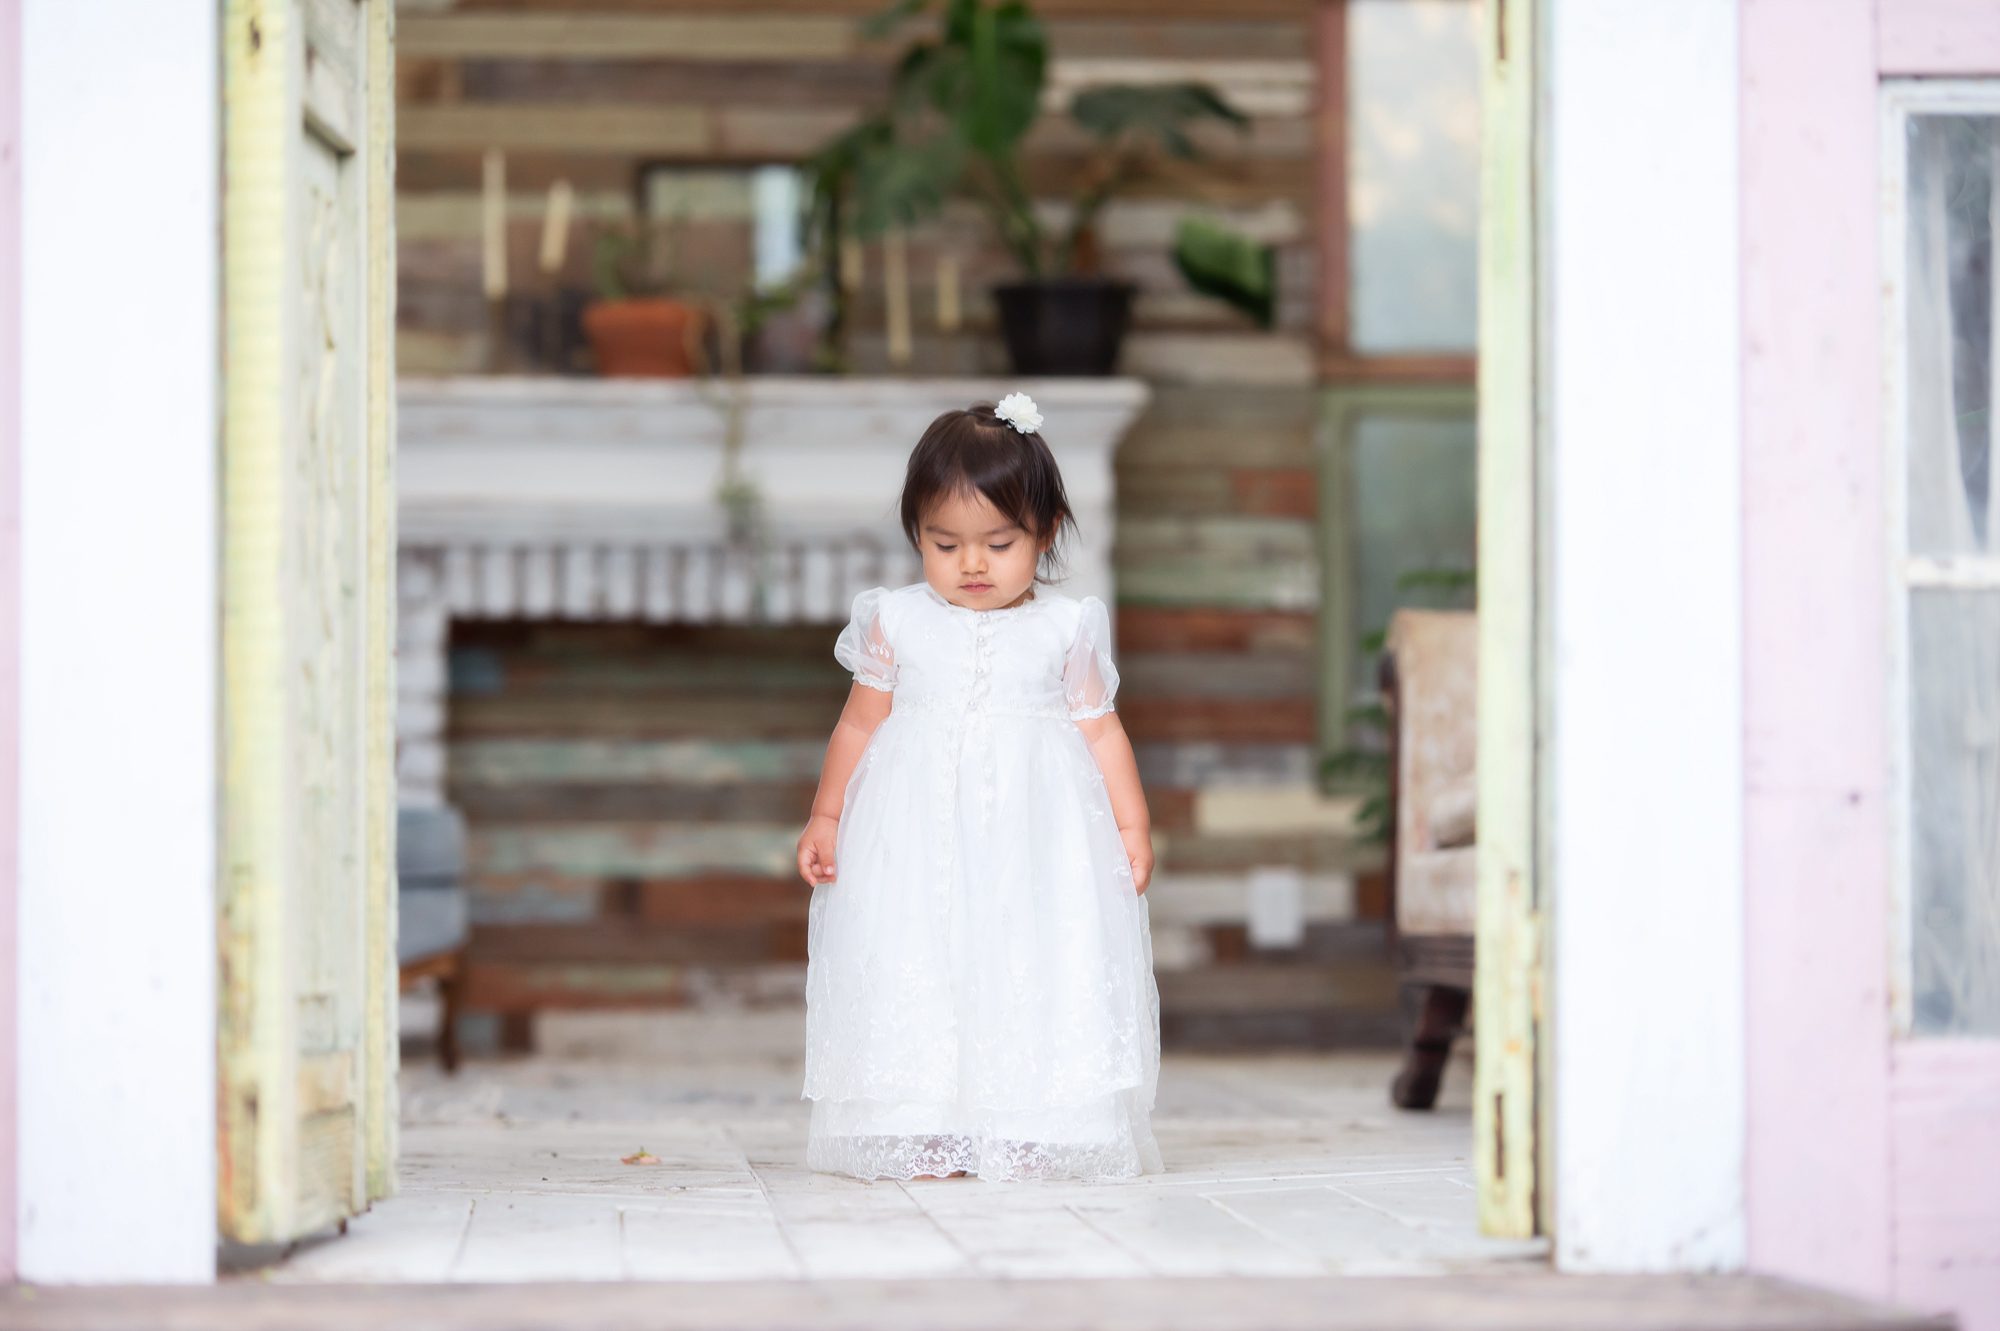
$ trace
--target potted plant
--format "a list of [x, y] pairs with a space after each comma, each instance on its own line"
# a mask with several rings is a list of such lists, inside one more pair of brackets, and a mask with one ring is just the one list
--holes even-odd
[[[1321, 785], [1329, 794], [1338, 791], [1362, 797], [1356, 816], [1357, 829], [1364, 844], [1387, 845], [1391, 835], [1387, 734], [1391, 719], [1378, 697], [1346, 706], [1344, 716], [1350, 739], [1345, 746], [1323, 757], [1320, 764]], [[1476, 605], [1477, 573], [1470, 568], [1436, 567], [1412, 570], [1397, 578], [1397, 591], [1410, 594], [1398, 598], [1401, 605], [1447, 609], [1471, 609]], [[1387, 642], [1387, 625], [1362, 635], [1357, 643], [1362, 656], [1375, 659], [1379, 668]]]
[[[1052, 227], [1036, 210], [1020, 160], [1021, 145], [1040, 114], [1049, 49], [1042, 25], [1025, 0], [944, 0], [938, 36], [911, 44], [897, 63], [887, 106], [826, 145], [805, 164], [813, 186], [807, 225], [824, 253], [848, 236], [866, 237], [931, 216], [952, 196], [973, 199], [1021, 274], [992, 288], [1000, 323], [1017, 374], [1104, 374], [1114, 370], [1135, 290], [1132, 283], [1102, 271], [1096, 228], [1101, 209], [1158, 154], [1189, 160], [1199, 155], [1190, 131], [1203, 122], [1246, 128], [1249, 120], [1204, 83], [1104, 85], [1081, 89], [1066, 112], [1089, 136], [1094, 149], [1071, 194], [1066, 219]], [[1233, 303], [1269, 326], [1276, 265], [1270, 249], [1216, 224], [1189, 218], [1177, 233], [1176, 262], [1196, 289]], [[933, 6], [933, 0], [900, 0], [866, 24], [867, 35], [877, 38]]]
[[700, 304], [674, 295], [680, 217], [664, 222], [649, 218], [599, 232], [596, 240], [592, 266], [598, 296], [585, 307], [580, 320], [593, 349], [599, 374], [616, 377], [689, 377], [704, 360], [702, 345], [707, 322]]

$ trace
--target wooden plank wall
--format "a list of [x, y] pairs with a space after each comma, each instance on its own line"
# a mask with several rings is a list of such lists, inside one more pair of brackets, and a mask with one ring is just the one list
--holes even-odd
[[[565, 178], [576, 187], [579, 228], [562, 279], [588, 286], [591, 227], [623, 213], [640, 163], [651, 160], [720, 164], [796, 160], [880, 100], [898, 44], [863, 43], [857, 19], [879, 7], [871, 0], [621, 3], [611, 0], [461, 0], [405, 6], [399, 29], [399, 219], [402, 239], [402, 367], [411, 373], [478, 369], [484, 361], [484, 315], [479, 288], [481, 158], [490, 147], [507, 153], [509, 268], [518, 283], [534, 269], [548, 185]], [[1061, 0], [1042, 4], [1055, 52], [1051, 97], [1089, 80], [1203, 76], [1255, 116], [1250, 132], [1203, 130], [1210, 160], [1147, 171], [1104, 217], [1108, 265], [1142, 284], [1129, 369], [1175, 381], [1301, 385], [1307, 380], [1313, 322], [1313, 66], [1308, 44], [1310, 6], [1301, 0], [1246, 5]], [[918, 374], [1004, 370], [985, 287], [1011, 270], [970, 211], [958, 210], [909, 240]], [[1240, 316], [1187, 290], [1168, 258], [1173, 222], [1187, 208], [1210, 210], [1282, 246], [1287, 297], [1275, 332], [1254, 331]], [[1030, 184], [1044, 200], [1058, 201], [1085, 161], [1086, 137], [1054, 114], [1033, 132], [1025, 163]], [[859, 372], [885, 370], [879, 247], [869, 246], [852, 350]], [[965, 328], [943, 335], [934, 322], [936, 257], [958, 257], [965, 287]]]
[[[452, 652], [448, 798], [469, 817], [475, 925], [468, 1002], [473, 1010], [800, 1001], [808, 894], [791, 869], [794, 842], [812, 797], [828, 731], [849, 684], [831, 657], [832, 626], [730, 627], [483, 621], [457, 625]], [[1344, 901], [1323, 870], [1347, 865], [1350, 852], [1339, 836], [1269, 825], [1254, 833], [1202, 835], [1203, 804], [1228, 803], [1221, 790], [1201, 790], [1186, 747], [1148, 740], [1141, 759], [1157, 773], [1152, 791], [1164, 885], [1154, 891], [1154, 931], [1168, 1039], [1189, 1045], [1245, 1040], [1327, 1043], [1382, 1039], [1391, 998], [1377, 945], [1336, 921]], [[1300, 949], [1268, 954], [1248, 948], [1233, 874], [1271, 862], [1314, 866], [1309, 891], [1321, 919]]]
[[[1321, 200], [1312, 0], [1040, 0], [1055, 52], [1051, 85], [1064, 90], [1092, 80], [1201, 77], [1255, 117], [1249, 133], [1203, 132], [1208, 160], [1153, 168], [1104, 217], [1105, 264], [1142, 287], [1122, 369], [1149, 379], [1156, 397], [1119, 452], [1116, 551], [1124, 717], [1138, 744], [1167, 866], [1214, 878], [1274, 863], [1325, 877], [1353, 869], [1357, 855], [1310, 793], [1318, 751], [1316, 629], [1321, 541], [1315, 468], [1320, 288], [1313, 221]], [[558, 177], [576, 186], [581, 224], [620, 213], [642, 160], [724, 163], [796, 158], [878, 98], [896, 48], [861, 41], [856, 21], [880, 8], [876, 0], [432, 0], [405, 2], [399, 31], [402, 366], [412, 372], [475, 370], [485, 361], [485, 315], [479, 286], [481, 156], [489, 146], [507, 151], [509, 270], [525, 278], [539, 249], [545, 190]], [[973, 215], [958, 210], [908, 240], [915, 320], [913, 375], [1006, 372], [986, 287], [1011, 273]], [[1279, 245], [1282, 298], [1271, 331], [1187, 289], [1169, 258], [1174, 221], [1189, 210], [1215, 215]], [[798, 708], [796, 740], [821, 743], [836, 705], [803, 682], [710, 714], [724, 725], [785, 726]], [[1083, 160], [1083, 138], [1055, 116], [1032, 134], [1026, 174], [1043, 200], [1057, 202]], [[868, 247], [850, 346], [857, 372], [887, 372], [879, 249]], [[964, 327], [945, 333], [935, 322], [936, 258], [956, 256], [964, 285]], [[460, 782], [491, 874], [511, 840], [480, 840], [479, 819], [500, 814], [499, 796]], [[454, 716], [454, 771], [462, 767], [483, 703]], [[827, 640], [796, 643], [801, 670], [826, 683]], [[588, 284], [588, 243], [571, 243], [564, 281]], [[811, 778], [792, 771], [781, 784], [741, 798], [770, 804]], [[1277, 781], [1286, 788], [1280, 800], [1242, 799], [1239, 786]], [[776, 855], [778, 819], [754, 853]], [[1362, 891], [1361, 914], [1380, 914], [1379, 896]], [[556, 894], [581, 900], [589, 891], [571, 882]]]

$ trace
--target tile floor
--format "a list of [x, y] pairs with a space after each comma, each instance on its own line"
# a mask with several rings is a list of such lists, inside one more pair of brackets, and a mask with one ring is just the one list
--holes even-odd
[[[1112, 1184], [857, 1181], [810, 1172], [802, 1166], [807, 1103], [799, 1099], [801, 1013], [790, 1010], [736, 1014], [599, 1014], [545, 1018], [534, 1057], [473, 1060], [453, 1079], [413, 1053], [402, 1074], [401, 1191], [350, 1222], [348, 1233], [304, 1242], [273, 1262], [238, 1270], [229, 1278], [292, 1282], [426, 1282], [1224, 1276], [1432, 1273], [1529, 1274], [1546, 1270], [1541, 1244], [1487, 1239], [1477, 1234], [1470, 1163], [1469, 1064], [1454, 1065], [1442, 1107], [1431, 1115], [1396, 1112], [1385, 1098], [1394, 1058], [1380, 1053], [1167, 1056], [1154, 1123], [1168, 1172]], [[642, 1146], [663, 1161], [651, 1167], [619, 1163]]]

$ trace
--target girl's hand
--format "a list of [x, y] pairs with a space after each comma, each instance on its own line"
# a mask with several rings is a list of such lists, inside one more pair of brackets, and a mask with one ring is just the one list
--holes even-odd
[[1146, 827], [1120, 828], [1120, 836], [1129, 860], [1136, 894], [1143, 895], [1147, 889], [1154, 866], [1154, 856], [1150, 839], [1150, 830]]
[[835, 851], [838, 820], [831, 815], [812, 815], [799, 840], [797, 848], [797, 865], [802, 878], [810, 887], [833, 881], [835, 877]]

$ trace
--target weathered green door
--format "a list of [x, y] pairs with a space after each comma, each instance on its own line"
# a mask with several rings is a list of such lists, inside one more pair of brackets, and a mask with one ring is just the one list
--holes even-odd
[[353, 1214], [394, 1187], [393, 813], [391, 703], [393, 520], [390, 449], [392, 0], [226, 0], [224, 32], [224, 438], [223, 849], [220, 894], [219, 1207], [223, 1235], [259, 1243], [299, 1237]]
[[1479, 495], [1478, 892], [1475, 983], [1475, 1146], [1481, 1225], [1488, 1234], [1523, 1237], [1543, 1231], [1547, 1192], [1541, 1186], [1540, 1037], [1541, 937], [1536, 860], [1537, 610], [1535, 436], [1536, 366], [1534, 182], [1537, 0], [1496, 0], [1484, 7], [1478, 396], [1480, 469]]

